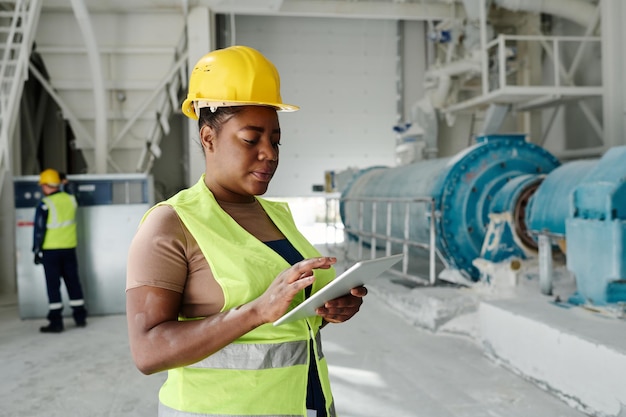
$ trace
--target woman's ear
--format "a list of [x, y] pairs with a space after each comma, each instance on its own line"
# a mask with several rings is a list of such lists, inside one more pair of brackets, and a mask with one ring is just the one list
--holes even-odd
[[205, 151], [212, 150], [213, 148], [214, 130], [209, 126], [206, 125], [201, 128], [200, 132], [200, 139], [202, 147]]

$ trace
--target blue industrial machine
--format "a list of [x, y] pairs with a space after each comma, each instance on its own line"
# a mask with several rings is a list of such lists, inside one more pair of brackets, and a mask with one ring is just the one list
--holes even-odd
[[571, 195], [571, 203], [570, 214], [566, 220], [567, 256], [567, 268], [575, 274], [578, 293], [569, 299], [574, 303], [589, 303], [599, 305], [626, 301], [626, 146], [612, 148], [606, 153], [574, 189]]
[[[449, 267], [457, 269], [469, 279], [476, 281], [480, 278], [480, 272], [471, 262], [480, 255], [488, 225], [493, 200], [497, 193], [512, 180], [523, 175], [538, 175], [547, 174], [559, 166], [559, 161], [544, 149], [525, 141], [525, 135], [490, 135], [477, 137], [477, 143], [452, 158], [432, 159], [393, 168], [377, 168], [367, 169], [356, 175], [343, 191], [341, 199], [340, 213], [346, 229], [356, 227], [361, 215], [365, 224], [370, 224], [373, 215], [371, 207], [366, 206], [362, 209], [354, 202], [361, 198], [381, 197], [390, 198], [429, 197], [434, 200], [436, 219], [436, 245], [439, 253]], [[429, 207], [424, 204], [411, 206], [412, 225], [408, 238], [414, 241], [428, 242]], [[402, 207], [395, 207], [392, 214], [391, 235], [405, 238]], [[385, 213], [381, 211], [375, 215], [381, 218], [376, 223], [377, 230], [373, 233], [385, 234]]]
[[530, 200], [527, 215], [528, 232], [535, 237], [543, 235], [556, 242], [562, 251], [566, 253], [567, 269], [575, 275], [577, 292], [568, 300], [572, 303], [602, 305], [626, 300], [626, 220], [626, 147], [616, 147], [611, 149], [600, 159], [584, 160], [569, 162], [554, 170], [542, 183]]
[[[431, 197], [435, 206], [437, 250], [447, 266], [458, 270], [468, 278], [477, 281], [482, 277], [475, 265], [477, 258], [494, 263], [537, 256], [539, 238], [548, 236], [551, 245], [557, 246], [566, 254], [567, 266], [576, 278], [577, 293], [569, 299], [574, 303], [592, 303], [598, 305], [626, 301], [626, 147], [613, 147], [600, 159], [574, 161], [561, 165], [551, 154], [537, 146], [526, 142], [523, 135], [479, 136], [477, 143], [454, 157], [430, 160], [393, 168], [376, 167], [364, 170], [355, 175], [342, 193], [340, 213], [347, 230], [358, 229], [356, 222], [377, 225], [372, 234], [385, 234], [385, 212], [374, 212], [370, 206], [353, 203], [373, 198]], [[400, 209], [393, 209], [391, 233], [393, 237], [428, 242], [429, 207], [417, 205], [411, 209], [412, 225], [407, 236]], [[366, 235], [359, 238], [365, 243], [369, 243]]]
[[570, 195], [574, 188], [598, 161], [596, 160], [583, 160], [562, 164], [547, 175], [529, 174], [514, 178], [498, 191], [491, 206], [489, 226], [480, 258], [495, 263], [507, 260], [512, 257], [522, 259], [537, 256], [537, 239], [539, 235], [545, 235], [564, 252], [565, 244], [565, 222], [570, 211]]

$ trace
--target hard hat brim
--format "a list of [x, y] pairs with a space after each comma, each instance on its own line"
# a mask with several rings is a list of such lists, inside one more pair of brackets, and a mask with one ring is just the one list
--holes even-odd
[[292, 112], [297, 111], [301, 108], [298, 106], [282, 103], [252, 102], [254, 101], [220, 101], [198, 100], [193, 101], [188, 99], [183, 102], [182, 110], [185, 115], [195, 120], [199, 119], [199, 114], [195, 111], [202, 108], [211, 107], [219, 108], [220, 107], [243, 106], [261, 106], [274, 108], [276, 111], [287, 112]]

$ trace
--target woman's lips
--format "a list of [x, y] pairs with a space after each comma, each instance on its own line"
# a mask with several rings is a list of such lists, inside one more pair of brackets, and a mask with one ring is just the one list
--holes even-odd
[[252, 174], [258, 179], [265, 182], [269, 182], [273, 176], [274, 172], [270, 171], [253, 171]]

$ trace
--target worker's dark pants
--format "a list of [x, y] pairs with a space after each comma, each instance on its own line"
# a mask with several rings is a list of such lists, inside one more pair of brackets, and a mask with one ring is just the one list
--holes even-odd
[[52, 321], [60, 320], [62, 307], [61, 289], [61, 277], [64, 280], [76, 322], [83, 323], [86, 316], [82, 287], [79, 279], [77, 258], [75, 248], [65, 249], [44, 250], [42, 261], [44, 268], [46, 279], [48, 297], [50, 305], [50, 311], [48, 317]]

